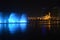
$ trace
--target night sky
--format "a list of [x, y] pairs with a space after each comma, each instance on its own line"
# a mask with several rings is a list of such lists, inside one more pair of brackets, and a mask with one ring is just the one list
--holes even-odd
[[[10, 0], [10, 1], [9, 0], [2, 1], [0, 0], [0, 11], [2, 11], [2, 12], [16, 12], [16, 13], [22, 13], [23, 12], [23, 13], [27, 13], [28, 16], [40, 16], [40, 15], [43, 15], [48, 12], [51, 11], [51, 8], [53, 8], [53, 7], [59, 7], [59, 0], [39, 0], [40, 1], [32, 0], [32, 1], [31, 0], [29, 1], [29, 0], [22, 0], [22, 1], [18, 0], [15, 1], [15, 0]], [[4, 13], [5, 15], [6, 13]], [[7, 13], [7, 14], [9, 14]]]

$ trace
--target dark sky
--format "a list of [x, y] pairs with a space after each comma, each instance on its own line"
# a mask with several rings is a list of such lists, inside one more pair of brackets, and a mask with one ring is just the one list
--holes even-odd
[[33, 16], [31, 15], [35, 15], [35, 16], [44, 14], [46, 11], [50, 11], [51, 8], [55, 7], [59, 7], [59, 0], [42, 0], [36, 1], [34, 0], [30, 1], [32, 0], [28, 1], [30, 0], [24, 0], [20, 1], [18, 0], [14, 1], [16, 0], [12, 0], [8, 1], [10, 0], [6, 1], [7, 0], [3, 1], [0, 0], [0, 11], [7, 12], [16, 12], [21, 13], [22, 12], [26, 12], [27, 14]]

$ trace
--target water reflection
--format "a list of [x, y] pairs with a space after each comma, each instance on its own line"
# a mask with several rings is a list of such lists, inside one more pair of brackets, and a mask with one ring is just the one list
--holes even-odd
[[20, 24], [20, 27], [22, 32], [26, 31], [26, 23], [22, 24]]
[[46, 33], [46, 29], [45, 25], [42, 25], [42, 35], [45, 36], [47, 32]]
[[15, 24], [8, 24], [9, 30], [11, 34], [14, 34], [15, 33], [17, 29], [17, 25]]

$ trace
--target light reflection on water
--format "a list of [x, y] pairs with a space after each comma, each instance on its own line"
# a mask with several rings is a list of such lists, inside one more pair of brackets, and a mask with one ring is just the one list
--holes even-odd
[[[42, 33], [40, 35], [42, 34], [42, 36], [46, 36], [48, 32], [48, 31], [51, 32], [52, 31], [52, 32], [56, 32], [57, 30], [59, 31], [57, 28], [59, 28], [57, 27], [57, 24], [54, 25], [51, 25], [50, 30], [48, 30], [48, 24], [40, 24], [39, 23], [37, 24], [38, 26], [36, 26], [36, 24], [33, 24], [33, 21], [32, 24], [27, 24], [27, 25], [26, 24], [8, 24], [8, 26], [6, 26], [6, 28], [8, 27], [8, 30], [10, 34], [13, 34], [16, 33], [17, 31], [24, 32], [27, 30], [27, 27], [29, 28], [29, 27], [31, 27], [31, 28], [36, 28], [37, 27], [39, 30], [36, 31], [38, 31], [41, 30], [41, 32], [40, 33]], [[36, 30], [36, 29], [33, 30], [31, 29], [29, 29], [32, 30], [32, 32], [34, 32], [34, 30]], [[29, 26], [29, 25], [31, 25], [31, 26]], [[33, 25], [35, 25], [34, 27]], [[2, 30], [4, 30], [3, 28]], [[20, 29], [20, 30], [17, 30]], [[52, 30], [50, 31], [50, 30]], [[28, 26], [27, 25], [28, 25]], [[52, 28], [51, 28], [52, 27]], [[7, 29], [6, 29], [7, 30]], [[8, 32], [7, 33], [8, 33]]]
[[15, 30], [16, 32], [17, 26], [16, 24], [15, 24], [8, 24], [9, 30], [11, 34], [14, 34]]
[[20, 24], [20, 27], [22, 32], [26, 31], [26, 24]]
[[45, 25], [42, 25], [42, 31], [41, 29], [43, 37], [45, 35], [46, 35], [47, 32], [46, 29]]
[[[0, 24], [0, 31], [1, 31], [5, 29], [2, 29], [2, 27], [4, 25], [5, 28], [7, 28], [8, 27], [8, 30], [11, 34], [14, 34], [16, 32], [16, 30], [21, 29], [22, 32], [24, 32], [27, 29], [27, 26], [28, 24], [27, 24], [27, 20], [26, 17], [23, 14], [20, 19], [16, 19], [17, 17], [15, 16], [15, 14], [11, 14], [8, 20], [8, 24]], [[32, 21], [32, 23], [29, 24], [31, 26], [31, 29], [32, 27], [36, 27], [38, 28], [41, 27], [41, 33], [42, 33], [42, 35], [46, 35], [47, 31], [46, 29], [49, 29], [50, 32], [51, 29], [50, 29], [52, 27], [52, 29], [55, 31], [55, 29], [56, 29], [59, 23], [58, 21], [51, 21], [49, 22], [49, 21], [44, 21], [43, 20], [41, 21], [39, 20], [39, 22], [35, 23], [36, 21]], [[0, 23], [2, 22], [2, 18], [0, 17]], [[17, 22], [18, 21], [19, 23], [17, 24], [17, 23], [15, 24], [14, 22]], [[12, 24], [9, 23], [13, 22]], [[41, 24], [42, 26], [40, 26]], [[51, 24], [53, 24], [51, 25]], [[57, 24], [55, 25], [55, 24]], [[6, 25], [8, 25], [6, 26]], [[39, 27], [38, 26], [39, 25]], [[29, 26], [28, 27], [29, 28]], [[48, 27], [50, 27], [48, 28]], [[54, 29], [54, 28], [56, 28]], [[4, 21], [5, 22], [5, 21]], [[34, 22], [34, 23], [33, 23]], [[34, 25], [34, 26], [33, 26]], [[36, 25], [37, 25], [37, 26]], [[57, 25], [57, 26], [56, 26]], [[33, 31], [33, 30], [32, 31]], [[1, 33], [1, 32], [0, 33]]]

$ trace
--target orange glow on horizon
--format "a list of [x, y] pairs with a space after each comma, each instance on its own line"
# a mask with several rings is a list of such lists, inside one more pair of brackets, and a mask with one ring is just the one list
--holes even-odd
[[49, 20], [51, 18], [50, 13], [49, 11], [49, 14], [41, 18], [41, 19], [45, 20]]
[[[50, 23], [51, 25], [50, 20], [51, 16], [50, 15], [50, 11], [49, 14], [45, 16], [42, 17], [41, 20], [47, 20], [47, 24], [49, 24], [47, 26], [50, 31], [50, 25], [51, 27]], [[46, 22], [45, 23], [46, 25]]]
[[44, 26], [48, 28], [49, 31], [51, 28], [51, 24], [57, 24], [58, 28], [60, 26], [58, 24], [60, 23], [59, 19], [60, 20], [59, 16], [57, 17], [56, 17], [52, 15], [51, 15], [50, 11], [47, 15], [39, 17], [28, 17], [29, 20], [34, 20], [38, 21], [36, 20], [40, 21], [37, 23], [41, 24], [45, 25], [44, 24], [47, 26]]

